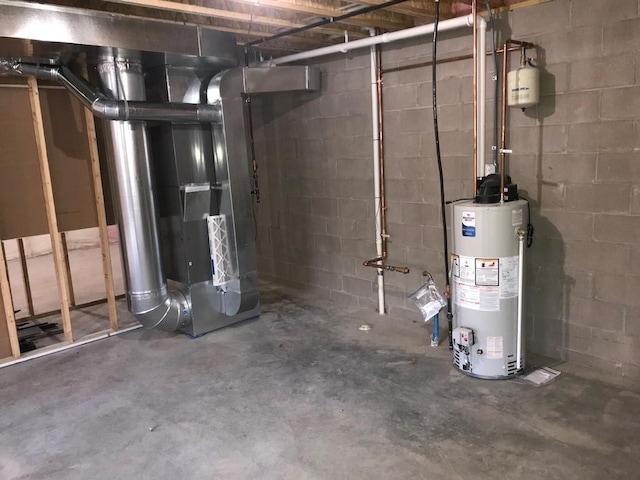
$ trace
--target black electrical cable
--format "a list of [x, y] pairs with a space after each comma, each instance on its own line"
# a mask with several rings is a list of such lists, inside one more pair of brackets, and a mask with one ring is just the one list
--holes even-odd
[[531, 222], [531, 214], [530, 201], [526, 199], [527, 203], [528, 215], [528, 221], [526, 233], [526, 242], [527, 248], [531, 248], [533, 241], [534, 232], [535, 230], [533, 225]]
[[432, 75], [433, 115], [436, 156], [438, 166], [440, 193], [441, 213], [442, 221], [444, 253], [444, 271], [447, 294], [447, 310], [449, 349], [453, 350], [452, 331], [452, 321], [453, 317], [452, 310], [452, 304], [450, 296], [449, 258], [447, 232], [446, 209], [443, 168], [440, 145], [438, 123], [437, 100], [437, 80], [436, 75], [437, 71], [436, 67], [437, 63], [437, 34], [439, 22], [440, 7], [439, 0], [435, 0], [436, 7], [432, 46]]

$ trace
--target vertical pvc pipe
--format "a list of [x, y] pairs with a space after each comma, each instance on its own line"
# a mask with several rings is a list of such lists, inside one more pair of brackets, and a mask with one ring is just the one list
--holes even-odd
[[525, 231], [518, 229], [517, 234], [519, 238], [518, 276], [518, 292], [517, 315], [517, 349], [516, 353], [517, 359], [517, 366], [516, 373], [522, 368], [522, 349], [523, 303], [524, 257], [524, 251]]
[[[382, 238], [382, 218], [380, 165], [380, 146], [379, 111], [382, 106], [378, 102], [377, 82], [378, 60], [376, 52], [376, 45], [370, 46], [371, 92], [372, 118], [373, 154], [374, 186], [375, 233], [377, 258], [382, 258], [383, 251]], [[378, 310], [380, 315], [385, 315], [384, 276], [384, 270], [378, 267], [377, 272], [378, 296]], [[375, 36], [375, 30], [371, 28], [370, 32], [371, 36]]]
[[478, 135], [477, 139], [478, 145], [477, 156], [477, 175], [483, 178], [486, 174], [485, 168], [486, 140], [486, 133], [485, 129], [486, 121], [486, 64], [487, 60], [486, 47], [487, 23], [481, 16], [478, 20], [478, 77], [477, 81], [478, 89], [478, 108], [477, 112], [478, 118]]
[[478, 42], [478, 23], [477, 0], [472, 0], [472, 21], [473, 45], [472, 49], [473, 61], [473, 171], [472, 196], [475, 197], [477, 190], [477, 179], [479, 175], [478, 168], [478, 51], [479, 47]]

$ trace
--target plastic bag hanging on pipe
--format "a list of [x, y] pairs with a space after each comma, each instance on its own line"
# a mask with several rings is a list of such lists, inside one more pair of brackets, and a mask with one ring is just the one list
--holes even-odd
[[414, 302], [419, 309], [423, 316], [424, 321], [427, 322], [437, 314], [447, 303], [443, 296], [439, 292], [432, 278], [428, 278], [425, 282], [417, 291], [408, 297], [414, 301]]

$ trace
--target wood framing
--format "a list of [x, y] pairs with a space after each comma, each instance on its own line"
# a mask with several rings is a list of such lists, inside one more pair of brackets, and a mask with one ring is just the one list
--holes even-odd
[[[92, 182], [99, 235], [106, 296], [108, 307], [108, 314], [111, 329], [115, 331], [119, 329], [117, 313], [115, 289], [113, 279], [113, 273], [109, 240], [108, 235], [104, 196], [101, 174], [94, 117], [91, 111], [85, 108], [84, 113], [89, 150], [92, 178]], [[86, 66], [83, 66], [83, 73], [86, 77]]]
[[31, 77], [28, 80], [29, 100], [32, 116], [38, 160], [40, 168], [41, 180], [45, 203], [45, 207], [50, 236], [58, 289], [63, 328], [65, 339], [68, 343], [73, 342], [69, 305], [69, 295], [66, 274], [66, 269], [54, 201], [48, 157], [46, 147], [45, 134], [38, 87], [36, 79]]
[[[14, 358], [19, 358], [21, 353], [20, 350], [17, 329], [15, 319], [14, 308], [11, 294], [8, 273], [6, 265], [6, 260], [3, 249], [0, 249], [0, 297], [2, 312], [1, 318], [3, 316], [6, 323], [6, 333], [9, 339], [11, 354]], [[0, 325], [0, 329], [4, 329], [2, 325]]]
[[[335, 17], [346, 13], [346, 10], [340, 9], [319, 1], [301, 0], [260, 0], [259, 6], [264, 8], [268, 7], [274, 10], [289, 11], [289, 12], [302, 13], [325, 18], [328, 17]], [[406, 21], [410, 18], [399, 20], [390, 16], [388, 11], [379, 10], [375, 12], [353, 17], [340, 22], [346, 25], [365, 27], [376, 27], [394, 30], [411, 26], [411, 22]], [[248, 0], [227, 0], [231, 3], [242, 4], [246, 4]], [[357, 2], [343, 2], [348, 5]]]
[[287, 28], [295, 28], [303, 26], [301, 23], [270, 17], [254, 15], [229, 10], [225, 10], [208, 7], [165, 0], [107, 0], [113, 3], [123, 4], [148, 8], [157, 9], [186, 14], [198, 15], [223, 19], [276, 27]]
[[[187, 23], [235, 34], [238, 41], [251, 37], [267, 37], [285, 30], [307, 26], [322, 19], [332, 19], [365, 7], [380, 7], [378, 10], [362, 13], [335, 23], [331, 22], [308, 31], [291, 34], [277, 44], [254, 46], [260, 50], [303, 51], [327, 44], [340, 42], [345, 30], [350, 38], [362, 38], [371, 26], [386, 31], [395, 31], [433, 22], [437, 4], [435, 0], [408, 0], [386, 7], [387, 0], [170, 0], [107, 0], [103, 2], [88, 2], [84, 0], [49, 0], [44, 3], [61, 3], [66, 6], [104, 10], [144, 18], [151, 18], [171, 22]], [[439, 0], [440, 19], [447, 19], [471, 13], [471, 0]], [[551, 0], [488, 0], [495, 13]], [[479, 13], [486, 16], [485, 1], [478, 0]]]
[[[0, 241], [0, 247], [2, 255], [3, 260], [5, 264], [5, 269], [6, 267], [8, 272], [8, 267], [6, 258], [7, 258], [5, 246], [4, 241]], [[9, 281], [9, 292], [11, 296], [11, 298], [13, 298], [13, 294], [11, 284]]]

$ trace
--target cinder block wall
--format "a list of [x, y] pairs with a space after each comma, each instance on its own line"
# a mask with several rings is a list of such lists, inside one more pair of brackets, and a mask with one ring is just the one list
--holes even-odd
[[[530, 350], [621, 375], [640, 377], [640, 53], [639, 0], [617, 0], [614, 6], [599, 0], [557, 0], [515, 11], [499, 17], [501, 37], [527, 40], [539, 45], [536, 58], [542, 70], [542, 101], [539, 107], [525, 111], [509, 109], [509, 172], [530, 202], [537, 235], [527, 265], [527, 342]], [[256, 103], [255, 118], [262, 199], [257, 212], [260, 275], [313, 292], [331, 302], [376, 309], [375, 270], [363, 267], [362, 261], [375, 255], [369, 58], [368, 50], [317, 60], [324, 76], [321, 94], [279, 96]], [[388, 310], [393, 314], [414, 319], [420, 317], [406, 297], [421, 284], [420, 271], [429, 269], [442, 287], [444, 283], [438, 190], [431, 105], [431, 68], [424, 67], [384, 74], [384, 136], [387, 172], [389, 263], [411, 267], [410, 275], [386, 274]], [[470, 196], [472, 189], [472, 63], [465, 60], [438, 66], [438, 98], [447, 200]], [[430, 60], [430, 38], [383, 47], [384, 69]], [[471, 52], [470, 32], [443, 34], [438, 52], [443, 56]], [[492, 127], [493, 89], [489, 82], [488, 128]], [[515, 69], [519, 56], [510, 57]]]

